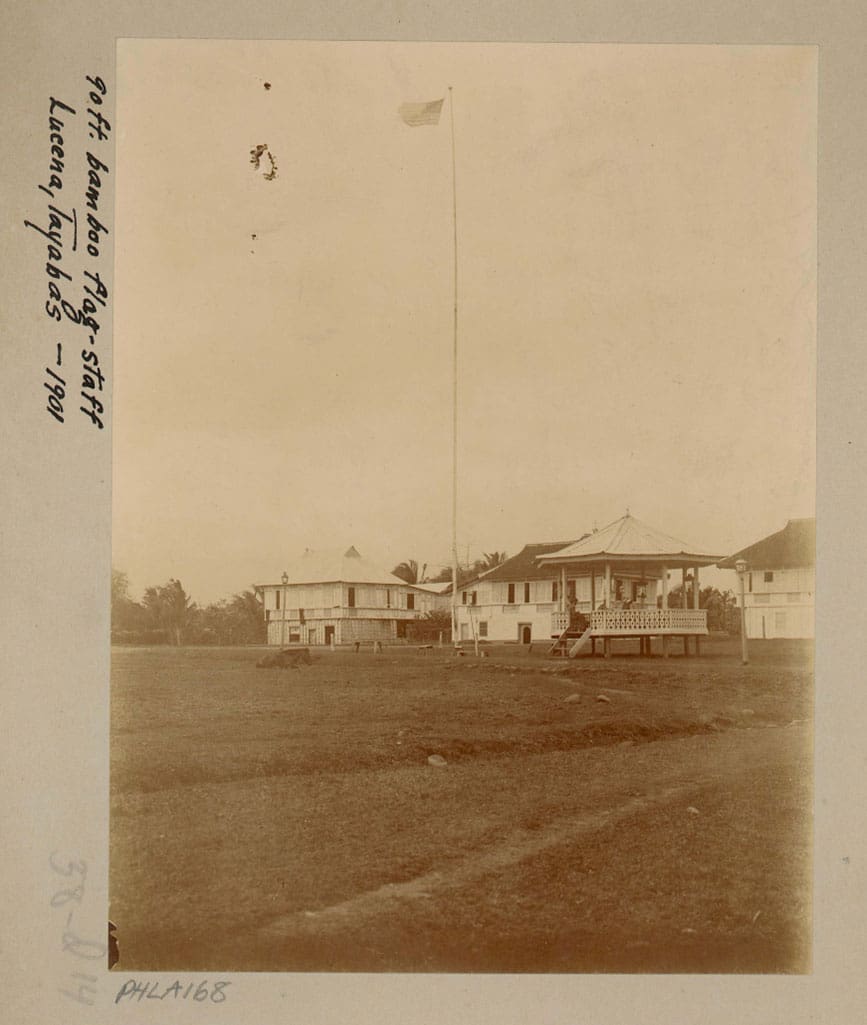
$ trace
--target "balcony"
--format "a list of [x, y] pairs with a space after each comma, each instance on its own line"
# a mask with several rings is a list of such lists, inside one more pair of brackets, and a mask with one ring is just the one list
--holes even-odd
[[[305, 621], [326, 619], [331, 620], [350, 618], [413, 620], [423, 616], [423, 610], [391, 607], [380, 607], [360, 606], [356, 607], [334, 606], [326, 608], [307, 608], [303, 609]], [[279, 610], [267, 610], [268, 621], [274, 623], [286, 622], [296, 624], [300, 623], [300, 609], [287, 608], [283, 611]]]

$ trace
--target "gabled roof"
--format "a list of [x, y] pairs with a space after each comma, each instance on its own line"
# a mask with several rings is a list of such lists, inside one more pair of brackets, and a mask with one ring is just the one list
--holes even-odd
[[[540, 579], [552, 579], [552, 573], [551, 568], [540, 566], [536, 560], [540, 555], [561, 549], [571, 542], [560, 542], [529, 543], [517, 554], [494, 568], [485, 572], [475, 579], [519, 582]], [[467, 585], [462, 585], [460, 589], [464, 589]]]
[[560, 550], [540, 555], [540, 561], [548, 566], [566, 563], [603, 561], [607, 559], [623, 562], [633, 559], [657, 559], [672, 566], [681, 562], [692, 564], [708, 565], [717, 561], [720, 556], [703, 553], [696, 547], [662, 532], [641, 522], [627, 512], [625, 516]]
[[[352, 545], [348, 550], [315, 550], [307, 549], [303, 556], [286, 566], [285, 571], [288, 577], [287, 587], [293, 584], [330, 583], [335, 582], [385, 584], [391, 586], [407, 586], [405, 582], [391, 573], [375, 565], [362, 557]], [[278, 581], [263, 586], [282, 586], [282, 580]]]
[[717, 563], [719, 568], [734, 569], [737, 561], [743, 558], [749, 569], [778, 569], [815, 566], [816, 527], [814, 518], [789, 519], [783, 529], [765, 538]]

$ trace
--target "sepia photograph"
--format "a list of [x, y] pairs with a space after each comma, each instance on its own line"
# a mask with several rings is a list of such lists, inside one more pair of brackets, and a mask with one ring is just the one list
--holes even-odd
[[111, 564], [109, 968], [128, 979], [145, 972], [810, 974], [813, 962], [813, 735], [816, 542], [817, 48], [797, 45], [356, 42], [121, 37], [117, 43]]

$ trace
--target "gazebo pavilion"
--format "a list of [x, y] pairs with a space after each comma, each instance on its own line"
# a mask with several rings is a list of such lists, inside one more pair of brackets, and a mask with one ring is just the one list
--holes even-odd
[[[560, 572], [558, 609], [552, 613], [552, 638], [557, 638], [552, 651], [559, 649], [574, 657], [588, 642], [595, 653], [597, 640], [602, 638], [604, 657], [611, 657], [611, 639], [637, 637], [641, 654], [650, 654], [652, 637], [661, 636], [663, 657], [668, 657], [671, 637], [683, 637], [684, 654], [689, 654], [689, 638], [695, 638], [695, 654], [700, 654], [700, 638], [708, 634], [706, 611], [699, 608], [699, 568], [717, 563], [720, 557], [700, 550], [641, 522], [627, 512], [625, 516], [563, 549], [538, 556], [538, 563]], [[588, 624], [583, 631], [575, 629], [573, 612], [569, 607], [567, 579], [579, 577], [590, 579], [590, 602]], [[668, 608], [669, 574], [680, 568], [682, 575], [682, 608]], [[687, 607], [691, 591], [692, 607]]]

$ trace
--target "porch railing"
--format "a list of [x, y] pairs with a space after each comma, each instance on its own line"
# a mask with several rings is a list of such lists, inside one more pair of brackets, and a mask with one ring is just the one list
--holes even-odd
[[[698, 635], [707, 634], [707, 614], [705, 609], [669, 609], [640, 608], [636, 609], [621, 609], [597, 610], [588, 614], [593, 635], [618, 635], [683, 634]], [[569, 616], [567, 612], [553, 612], [551, 623], [552, 635], [560, 635], [568, 624]]]
[[650, 609], [597, 610], [590, 615], [591, 627], [594, 633], [609, 634], [637, 634], [670, 633], [707, 634], [706, 610], [698, 609]]
[[552, 635], [559, 635], [566, 629], [569, 624], [569, 613], [556, 611], [552, 613], [551, 624], [551, 629]]

